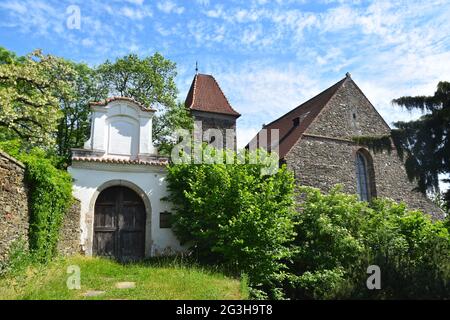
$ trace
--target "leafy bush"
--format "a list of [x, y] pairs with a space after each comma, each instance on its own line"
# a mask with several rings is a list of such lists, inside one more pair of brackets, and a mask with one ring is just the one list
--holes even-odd
[[281, 260], [292, 254], [287, 243], [293, 239], [294, 231], [293, 216], [295, 216], [293, 190], [293, 177], [284, 166], [273, 175], [261, 175], [262, 165], [250, 164], [174, 164], [169, 166], [167, 179], [170, 195], [167, 199], [175, 205], [173, 229], [180, 240], [192, 249], [200, 261], [223, 265], [236, 274], [243, 272], [248, 275], [250, 284], [253, 288], [271, 287], [275, 275], [280, 273], [284, 266]]
[[335, 188], [326, 196], [317, 189], [306, 187], [300, 187], [301, 199], [299, 209], [301, 213], [297, 216], [296, 231], [297, 235], [294, 242], [297, 249], [289, 265], [290, 274], [286, 276], [284, 287], [287, 297], [295, 299], [322, 299], [343, 297], [349, 295], [346, 285], [346, 280], [350, 274], [358, 273], [363, 263], [366, 250], [361, 238], [361, 229], [364, 211], [368, 210], [366, 203], [358, 201], [356, 197], [340, 193], [339, 188]]
[[[303, 199], [300, 205], [301, 214], [297, 216], [295, 244], [298, 248], [289, 265], [289, 273], [284, 277], [283, 286], [287, 297], [297, 299], [301, 298], [314, 299], [347, 298], [447, 298], [450, 291], [450, 234], [442, 221], [432, 221], [429, 216], [417, 211], [409, 211], [403, 203], [399, 204], [385, 199], [379, 199], [370, 203], [358, 201], [356, 196], [341, 193], [339, 188], [335, 188], [328, 195], [323, 194], [317, 189], [306, 187], [300, 187]], [[379, 265], [381, 272], [381, 290], [368, 290], [366, 286], [367, 270], [368, 265]]]
[[0, 144], [0, 148], [4, 150], [22, 162], [26, 165], [26, 178], [29, 190], [30, 225], [29, 236], [29, 244], [30, 250], [39, 262], [48, 262], [56, 253], [59, 231], [64, 215], [70, 207], [72, 200], [72, 183], [70, 175], [65, 171], [56, 169], [55, 165], [58, 160], [48, 156], [45, 151], [36, 148], [26, 153], [20, 149], [20, 143], [17, 141], [8, 141]]
[[19, 238], [11, 244], [9, 248], [7, 257], [8, 257], [6, 261], [0, 261], [0, 277], [8, 275], [16, 275], [20, 274], [34, 261], [34, 257], [28, 249], [28, 244], [26, 240], [27, 239]]
[[[370, 263], [378, 265], [381, 269], [383, 285], [380, 291], [371, 292], [367, 297], [380, 298], [395, 298], [399, 299], [416, 298], [426, 299], [435, 298], [448, 298], [450, 290], [450, 233], [442, 221], [432, 221], [430, 217], [418, 211], [408, 211], [403, 203], [399, 204], [386, 200], [378, 200], [372, 203], [366, 225], [364, 226], [363, 237], [370, 254]], [[362, 292], [367, 294], [367, 290]]]

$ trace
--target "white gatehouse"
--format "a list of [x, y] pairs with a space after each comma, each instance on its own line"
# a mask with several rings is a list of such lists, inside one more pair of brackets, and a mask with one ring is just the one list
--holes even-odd
[[134, 260], [150, 256], [178, 252], [183, 249], [170, 228], [170, 204], [160, 199], [167, 195], [165, 168], [169, 159], [157, 156], [157, 151], [152, 142], [152, 121], [155, 110], [143, 106], [132, 99], [123, 97], [114, 97], [100, 103], [91, 103], [92, 117], [91, 136], [82, 149], [72, 149], [72, 166], [68, 169], [73, 178], [73, 194], [81, 203], [80, 222], [81, 236], [80, 243], [82, 251], [88, 255], [106, 256], [122, 260]]

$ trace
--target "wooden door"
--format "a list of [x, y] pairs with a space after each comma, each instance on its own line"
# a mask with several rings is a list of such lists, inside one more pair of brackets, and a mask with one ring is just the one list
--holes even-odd
[[140, 197], [132, 190], [125, 187], [111, 187], [101, 192], [96, 202], [94, 217], [94, 234], [93, 249], [94, 255], [104, 256], [114, 258], [121, 261], [132, 261], [144, 258], [145, 244], [145, 223], [146, 218], [145, 207]]

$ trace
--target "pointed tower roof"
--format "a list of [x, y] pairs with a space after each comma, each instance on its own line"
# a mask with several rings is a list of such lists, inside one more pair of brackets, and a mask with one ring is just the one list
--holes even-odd
[[232, 108], [224, 94], [213, 76], [204, 74], [196, 74], [193, 80], [185, 102], [186, 107], [191, 110], [222, 114], [233, 116], [237, 118], [241, 115]]

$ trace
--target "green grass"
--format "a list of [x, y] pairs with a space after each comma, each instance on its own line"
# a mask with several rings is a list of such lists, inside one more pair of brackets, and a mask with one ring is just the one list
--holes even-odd
[[[223, 275], [217, 272], [206, 270], [200, 267], [175, 262], [151, 261], [134, 264], [121, 264], [107, 259], [76, 256], [65, 259], [58, 259], [45, 266], [30, 266], [21, 272], [8, 275], [0, 279], [0, 299], [66, 300], [81, 299], [91, 300], [128, 299], [147, 299], [151, 300], [168, 299], [248, 299], [248, 293], [245, 278], [241, 281]], [[68, 290], [66, 283], [68, 278], [67, 268], [70, 264], [79, 266], [81, 273], [81, 290]], [[131, 289], [118, 289], [114, 287], [117, 282], [135, 282], [136, 287]], [[93, 297], [85, 297], [83, 294], [91, 290], [106, 292], [102, 295]]]

